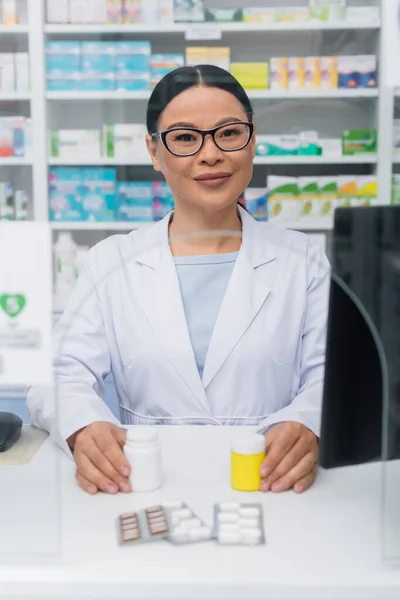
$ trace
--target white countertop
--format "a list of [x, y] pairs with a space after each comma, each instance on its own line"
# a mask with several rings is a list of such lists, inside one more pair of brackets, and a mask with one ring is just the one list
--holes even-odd
[[[381, 464], [376, 464], [322, 471], [312, 489], [301, 495], [289, 492], [283, 494], [239, 493], [231, 490], [229, 483], [230, 439], [244, 428], [191, 427], [168, 427], [160, 429], [164, 458], [166, 482], [163, 488], [154, 494], [104, 495], [89, 496], [80, 490], [74, 479], [74, 464], [48, 440], [27, 467], [0, 467], [0, 486], [2, 497], [0, 516], [0, 598], [52, 598], [104, 598], [167, 599], [248, 600], [257, 599], [350, 600], [398, 600], [400, 596], [400, 569], [386, 567], [381, 560], [380, 520]], [[267, 545], [256, 547], [222, 547], [213, 542], [176, 547], [165, 541], [142, 545], [119, 547], [117, 543], [115, 519], [121, 512], [142, 507], [168, 499], [183, 499], [211, 525], [213, 503], [221, 501], [237, 500], [263, 503]], [[16, 552], [18, 563], [7, 562], [4, 553], [7, 543]], [[21, 556], [22, 547], [37, 554], [36, 563]], [[57, 537], [61, 520], [61, 538]]]

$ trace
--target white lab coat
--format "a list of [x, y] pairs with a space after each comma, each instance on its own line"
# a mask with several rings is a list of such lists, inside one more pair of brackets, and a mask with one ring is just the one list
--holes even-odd
[[284, 421], [299, 421], [319, 435], [322, 398], [330, 272], [329, 264], [321, 249], [302, 233], [281, 229], [257, 222], [240, 208], [243, 225], [242, 245], [218, 317], [207, 355], [202, 380], [198, 371], [188, 331], [176, 270], [168, 241], [169, 216], [157, 224], [125, 235], [115, 235], [98, 244], [89, 251], [86, 264], [66, 309], [54, 332], [54, 388], [32, 387], [27, 400], [32, 422], [35, 426], [48, 430], [55, 441], [67, 450], [66, 438], [79, 429], [95, 421], [118, 422], [104, 402], [104, 378], [112, 371], [119, 400], [120, 420], [122, 424], [174, 424], [257, 425], [262, 432], [273, 424]]

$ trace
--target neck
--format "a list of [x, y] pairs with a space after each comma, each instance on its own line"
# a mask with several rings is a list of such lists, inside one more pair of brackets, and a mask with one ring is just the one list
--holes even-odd
[[[236, 202], [222, 211], [213, 211], [197, 210], [190, 207], [176, 205], [169, 230], [171, 253], [176, 256], [205, 254], [219, 254], [239, 251], [242, 237], [238, 235], [242, 230], [242, 224], [237, 209]], [[222, 231], [229, 233], [223, 234], [219, 233]], [[230, 235], [230, 231], [237, 234]]]

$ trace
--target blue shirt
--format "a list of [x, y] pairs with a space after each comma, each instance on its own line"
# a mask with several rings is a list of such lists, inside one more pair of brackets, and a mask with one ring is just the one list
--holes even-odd
[[174, 257], [176, 267], [179, 280], [182, 298], [190, 337], [193, 348], [200, 377], [202, 377], [206, 357], [210, 342], [225, 293], [239, 252], [225, 254], [197, 256]]

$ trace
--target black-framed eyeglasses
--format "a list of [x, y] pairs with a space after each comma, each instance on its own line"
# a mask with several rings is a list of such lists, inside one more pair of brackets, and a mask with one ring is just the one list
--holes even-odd
[[253, 133], [254, 125], [252, 122], [233, 122], [207, 130], [203, 130], [189, 127], [185, 128], [174, 128], [152, 134], [152, 138], [160, 138], [163, 145], [170, 153], [176, 156], [190, 156], [199, 152], [203, 145], [206, 136], [210, 135], [218, 148], [225, 152], [232, 152], [240, 150], [246, 147], [250, 141]]

